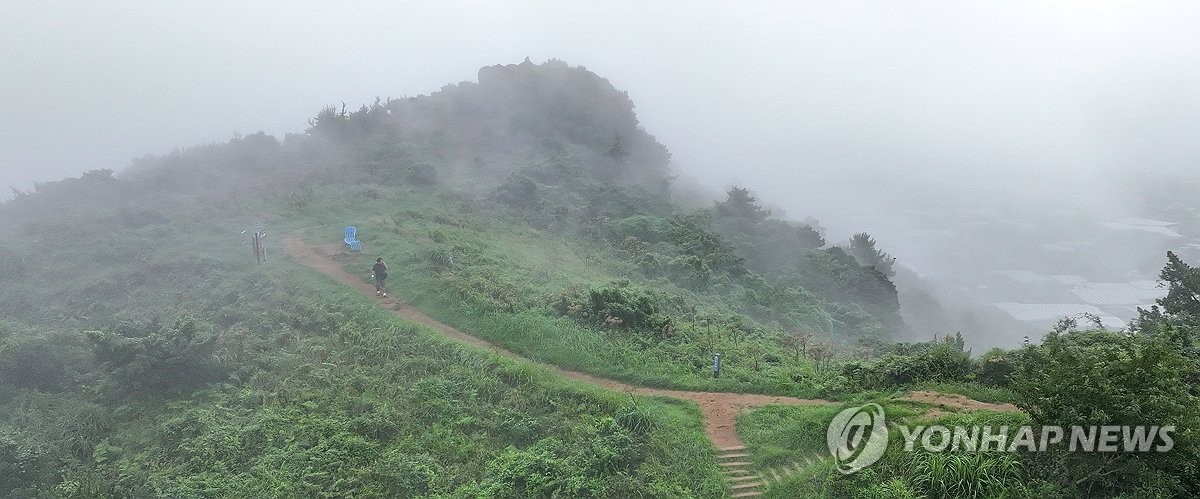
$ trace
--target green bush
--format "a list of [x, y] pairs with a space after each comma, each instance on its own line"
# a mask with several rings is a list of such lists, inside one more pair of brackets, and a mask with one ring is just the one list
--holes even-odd
[[112, 376], [120, 390], [133, 393], [177, 392], [191, 388], [217, 378], [219, 367], [212, 357], [215, 335], [208, 326], [188, 317], [181, 317], [169, 325], [161, 324], [158, 320], [142, 321], [127, 320], [117, 323], [103, 331], [89, 331], [87, 335], [92, 344], [95, 357]]
[[860, 389], [890, 389], [923, 382], [950, 381], [971, 381], [974, 375], [975, 367], [968, 354], [946, 343], [940, 343], [911, 354], [890, 354], [871, 362], [856, 361], [843, 364], [842, 373], [852, 384]]
[[518, 498], [535, 497], [625, 497], [638, 493], [638, 486], [630, 482], [644, 456], [647, 435], [637, 436], [611, 418], [603, 418], [596, 426], [576, 429], [589, 435], [588, 444], [572, 447], [553, 437], [540, 440], [527, 449], [509, 448], [488, 464], [485, 479], [479, 486], [478, 494], [487, 497]]
[[651, 243], [656, 243], [665, 240], [667, 236], [667, 222], [658, 217], [649, 215], [636, 215], [629, 217], [610, 221], [607, 226], [610, 241], [614, 246], [631, 237], [636, 240]]
[[1040, 344], [1023, 349], [1019, 368], [1012, 376], [1012, 389], [1020, 396], [1016, 404], [1029, 414], [1034, 424], [1062, 426], [1081, 425], [1176, 425], [1175, 445], [1171, 452], [1130, 453], [1117, 460], [1105, 453], [1070, 453], [1062, 450], [1043, 453], [1037, 456], [1045, 477], [1082, 493], [1114, 496], [1133, 487], [1153, 487], [1158, 495], [1195, 496], [1200, 490], [1200, 470], [1192, 459], [1184, 459], [1179, 456], [1195, 456], [1199, 447], [1196, 428], [1200, 428], [1200, 401], [1188, 379], [1194, 379], [1198, 368], [1194, 360], [1185, 356], [1176, 345], [1163, 338], [1121, 334], [1103, 331], [1053, 331]]
[[78, 334], [56, 333], [38, 334], [31, 331], [24, 334], [7, 339], [0, 337], [0, 382], [17, 387], [46, 391], [58, 391], [70, 388], [80, 378], [94, 366]]
[[53, 475], [61, 457], [57, 453], [55, 447], [42, 435], [0, 423], [0, 495], [23, 489], [45, 481]]
[[1014, 360], [1015, 353], [1005, 351], [997, 348], [993, 348], [982, 355], [978, 361], [979, 367], [976, 379], [983, 384], [998, 387], [1005, 387], [1009, 385], [1016, 366]]
[[368, 479], [372, 483], [371, 487], [384, 497], [413, 497], [423, 495], [437, 488], [438, 480], [446, 471], [433, 457], [426, 455], [411, 455], [393, 450], [385, 454], [373, 464]]
[[613, 325], [621, 328], [639, 330], [659, 330], [669, 322], [663, 314], [659, 303], [661, 298], [648, 290], [621, 282], [603, 288], [591, 290], [588, 294], [587, 310], [593, 320], [599, 320], [601, 325]]

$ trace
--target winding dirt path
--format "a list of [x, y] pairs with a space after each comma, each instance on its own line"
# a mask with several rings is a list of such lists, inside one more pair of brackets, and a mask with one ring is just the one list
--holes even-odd
[[[379, 299], [380, 305], [408, 320], [430, 327], [444, 335], [465, 343], [485, 348], [505, 357], [537, 364], [564, 377], [609, 390], [637, 395], [669, 397], [694, 401], [699, 407], [703, 417], [706, 433], [718, 449], [743, 446], [735, 430], [735, 419], [738, 413], [745, 409], [769, 405], [836, 405], [833, 401], [767, 395], [718, 392], [698, 392], [641, 387], [537, 362], [482, 339], [467, 334], [439, 321], [393, 297]], [[345, 270], [331, 258], [341, 252], [341, 244], [308, 245], [296, 235], [291, 235], [282, 240], [287, 253], [304, 265], [316, 269], [339, 282], [368, 295], [373, 295], [373, 285]]]
[[[536, 364], [564, 377], [609, 390], [637, 395], [669, 397], [693, 401], [699, 406], [703, 419], [706, 433], [718, 450], [743, 446], [735, 430], [735, 418], [742, 410], [769, 405], [837, 405], [837, 402], [818, 399], [804, 399], [792, 397], [720, 392], [698, 392], [640, 387], [575, 371], [571, 371], [532, 360], [492, 343], [465, 333], [438, 321], [424, 313], [393, 297], [379, 299], [380, 305], [408, 320], [422, 324], [458, 341], [491, 350], [502, 356]], [[373, 285], [346, 271], [332, 257], [341, 253], [342, 244], [308, 245], [298, 235], [291, 234], [283, 240], [286, 252], [302, 264], [317, 270], [339, 282], [370, 296], [374, 292]], [[906, 399], [956, 410], [970, 410], [987, 409], [1001, 411], [1014, 411], [1019, 410], [1010, 404], [990, 404], [976, 401], [960, 395], [922, 391], [907, 394]]]

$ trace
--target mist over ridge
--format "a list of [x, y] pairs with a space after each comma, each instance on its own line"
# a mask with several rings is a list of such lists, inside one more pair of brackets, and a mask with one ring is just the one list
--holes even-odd
[[[1200, 102], [1188, 91], [1200, 82], [1194, 5], [1176, 2], [1131, 4], [1014, 2], [988, 6], [927, 2], [901, 7], [883, 2], [833, 6], [749, 4], [733, 10], [714, 5], [570, 6], [549, 2], [524, 2], [501, 8], [453, 5], [403, 7], [369, 2], [307, 9], [262, 3], [241, 10], [169, 8], [150, 2], [125, 7], [138, 15], [119, 16], [97, 6], [61, 6], [16, 2], [6, 8], [5, 42], [13, 47], [0, 62], [17, 70], [2, 85], [15, 103], [0, 142], [0, 181], [19, 189], [94, 168], [123, 169], [131, 158], [264, 130], [277, 138], [298, 130], [319, 106], [421, 94], [497, 61], [562, 59], [587, 66], [631, 94], [641, 123], [673, 152], [673, 169], [715, 192], [736, 184], [748, 187], [778, 212], [819, 219], [833, 242], [867, 230], [904, 265], [925, 276], [953, 275], [952, 289], [995, 285], [996, 272], [1052, 268], [1078, 235], [1055, 236], [1059, 224], [1105, 230], [1129, 217], [1188, 224], [1187, 216], [1160, 216], [1143, 202], [1165, 176], [1189, 173]], [[1094, 256], [1088, 280], [1151, 280], [1165, 244], [1117, 238]], [[962, 228], [944, 218], [983, 215], [1011, 227], [1046, 226], [1048, 234], [995, 229], [964, 239], [937, 235]], [[1034, 263], [1025, 269], [986, 252], [1008, 242], [1041, 238], [1013, 258]], [[371, 12], [373, 21], [348, 15], [355, 7]], [[602, 36], [614, 24], [626, 30], [621, 37]], [[454, 24], [416, 22], [439, 14]], [[319, 37], [323, 29], [343, 36]], [[1019, 295], [1003, 300], [1034, 301]]]

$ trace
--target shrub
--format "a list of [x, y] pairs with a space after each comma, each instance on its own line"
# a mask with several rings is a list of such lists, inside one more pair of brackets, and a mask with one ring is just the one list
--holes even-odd
[[621, 242], [630, 237], [650, 243], [654, 243], [662, 241], [667, 237], [665, 221], [657, 217], [641, 215], [629, 217], [610, 221], [607, 226], [611, 241], [615, 244]]
[[52, 445], [41, 435], [6, 425], [0, 425], [0, 496], [9, 496], [14, 491], [22, 489], [44, 481], [54, 472], [57, 457]]
[[604, 320], [605, 324], [627, 329], [659, 331], [670, 321], [662, 313], [659, 305], [660, 297], [647, 289], [631, 286], [624, 281], [602, 288], [589, 291], [587, 307], [588, 315], [594, 320]]
[[1176, 345], [1162, 339], [1098, 331], [1053, 332], [1047, 335], [1041, 344], [1022, 349], [1022, 359], [1013, 377], [1012, 387], [1019, 397], [1017, 405], [1029, 414], [1035, 425], [1175, 425], [1178, 429], [1171, 453], [1132, 453], [1115, 460], [1112, 454], [1052, 452], [1043, 453], [1037, 458], [1046, 462], [1046, 476], [1060, 480], [1061, 485], [1094, 495], [1110, 495], [1164, 481], [1154, 488], [1171, 490], [1170, 495], [1193, 497], [1200, 491], [1200, 473], [1193, 460], [1179, 458], [1197, 455], [1195, 428], [1200, 427], [1200, 403], [1187, 379], [1195, 375], [1197, 368], [1194, 361], [1182, 354]]
[[413, 497], [422, 495], [433, 489], [437, 479], [444, 471], [438, 462], [428, 455], [408, 455], [397, 452], [389, 452], [373, 463], [370, 474], [370, 479], [379, 488], [383, 496], [390, 497]]
[[565, 445], [558, 439], [551, 437], [539, 441], [530, 448], [523, 450], [510, 448], [488, 464], [486, 472], [487, 478], [481, 486], [482, 496], [510, 498], [531, 497], [551, 497], [559, 493], [568, 474], [569, 463], [557, 455]]
[[970, 381], [974, 372], [974, 365], [968, 355], [948, 344], [942, 343], [908, 355], [890, 354], [870, 363], [850, 362], [843, 366], [842, 375], [862, 389], [883, 389], [930, 381]]
[[63, 335], [28, 337], [0, 344], [0, 382], [19, 387], [47, 391], [57, 391], [65, 388], [71, 384], [73, 372], [83, 369], [86, 361], [76, 345]]
[[528, 177], [523, 175], [513, 174], [497, 188], [496, 193], [497, 199], [501, 202], [511, 207], [528, 209], [538, 205], [538, 186], [536, 182]]
[[192, 319], [184, 317], [165, 327], [156, 320], [143, 322], [127, 321], [116, 324], [107, 331], [88, 331], [88, 337], [93, 344], [93, 351], [97, 359], [111, 374], [123, 391], [180, 391], [215, 378], [217, 366], [211, 361], [212, 345], [216, 335]]
[[992, 386], [1003, 387], [1009, 385], [1011, 376], [1016, 368], [1013, 361], [1012, 354], [998, 348], [994, 348], [982, 355], [979, 361], [979, 367], [977, 376], [977, 380], [981, 383]]

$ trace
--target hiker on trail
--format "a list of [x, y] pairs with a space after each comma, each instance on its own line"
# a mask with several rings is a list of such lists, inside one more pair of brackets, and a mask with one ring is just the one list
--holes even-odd
[[385, 281], [387, 277], [387, 265], [384, 263], [382, 258], [378, 258], [372, 268], [372, 274], [374, 278], [376, 291], [377, 296], [387, 297]]

